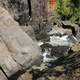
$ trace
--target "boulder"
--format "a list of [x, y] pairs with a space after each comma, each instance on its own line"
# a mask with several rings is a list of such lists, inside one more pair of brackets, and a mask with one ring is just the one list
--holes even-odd
[[2, 69], [3, 69], [7, 76], [10, 76], [11, 75], [20, 69], [21, 69], [21, 66], [15, 62], [13, 58], [12, 59], [11, 54], [15, 54], [11, 52], [8, 50], [8, 48], [2, 39], [0, 37], [0, 65]]
[[[14, 73], [22, 68], [26, 68], [26, 69], [31, 67], [32, 65], [36, 65], [36, 62], [39, 63], [38, 60], [40, 61], [41, 55], [40, 50], [35, 41], [34, 43], [33, 41], [20, 27], [18, 23], [14, 21], [14, 20], [10, 15], [4, 8], [0, 7], [0, 15], [1, 13], [0, 18], [0, 33], [2, 42], [0, 44], [0, 64], [2, 65], [4, 66], [2, 66], [4, 70], [6, 73], [7, 74], [10, 76], [10, 75], [14, 74]], [[5, 65], [5, 69], [4, 67]], [[1, 54], [2, 53], [4, 54]]]
[[68, 29], [66, 29], [59, 27], [57, 27], [57, 24], [56, 26], [52, 28], [52, 30], [47, 34], [51, 35], [55, 35], [59, 34], [61, 36], [66, 34], [70, 34], [71, 36], [72, 32], [70, 29], [66, 28]]
[[72, 23], [69, 21], [62, 21], [62, 27], [64, 28], [71, 29], [74, 36], [76, 36], [76, 34], [77, 34], [79, 30], [79, 26], [77, 24], [73, 23]]
[[0, 71], [0, 79], [3, 80], [8, 80], [5, 76], [1, 70]]

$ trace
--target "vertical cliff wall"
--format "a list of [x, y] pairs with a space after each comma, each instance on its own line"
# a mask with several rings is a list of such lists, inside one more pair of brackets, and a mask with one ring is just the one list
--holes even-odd
[[45, 4], [47, 4], [47, 0], [42, 1], [44, 0], [0, 0], [0, 4], [8, 10], [14, 18], [14, 19], [20, 23], [20, 25], [26, 25], [28, 21], [29, 22], [30, 21], [30, 17], [33, 18], [33, 21], [39, 21], [40, 17], [44, 18], [43, 17], [45, 18], [47, 14], [46, 15], [47, 11], [47, 8], [46, 10], [47, 5]]

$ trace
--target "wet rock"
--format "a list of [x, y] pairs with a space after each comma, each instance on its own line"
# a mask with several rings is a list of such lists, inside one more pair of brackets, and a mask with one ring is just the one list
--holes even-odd
[[68, 46], [53, 46], [51, 52], [51, 56], [60, 57], [64, 55], [68, 54], [69, 48]]
[[42, 53], [43, 59], [43, 61], [44, 63], [54, 61], [58, 58], [62, 56], [67, 55], [70, 48], [69, 46], [52, 46], [52, 45], [48, 43], [45, 43], [40, 46], [43, 54]]
[[76, 35], [79, 30], [79, 26], [76, 24], [72, 23], [69, 21], [62, 21], [62, 27], [65, 28], [73, 30], [72, 31], [72, 33], [75, 37]]
[[80, 42], [80, 29], [76, 35], [76, 39], [77, 37], [78, 42]]
[[72, 34], [72, 31], [70, 29], [66, 29], [59, 27], [61, 28], [57, 27], [53, 27], [52, 30], [47, 34], [52, 35], [57, 35], [58, 34], [63, 35], [67, 33], [67, 32], [71, 34]]
[[68, 35], [65, 35], [61, 37], [57, 36], [52, 36], [51, 35], [49, 44], [53, 45], [54, 46], [70, 46], [74, 43], [70, 41], [68, 37]]
[[71, 30], [69, 29], [67, 29], [55, 27], [56, 28], [52, 28], [52, 30], [47, 34], [50, 36], [50, 40], [49, 44], [53, 45], [54, 46], [59, 46], [57, 45], [62, 46], [70, 46], [77, 42], [78, 41], [76, 37], [73, 35]]

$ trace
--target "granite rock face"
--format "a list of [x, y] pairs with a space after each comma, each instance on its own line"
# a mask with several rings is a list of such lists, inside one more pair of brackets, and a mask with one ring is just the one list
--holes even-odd
[[35, 34], [33, 29], [31, 25], [27, 25], [29, 26], [20, 26], [22, 30], [26, 33], [34, 40], [37, 40], [35, 38]]
[[0, 4], [8, 10], [14, 18], [16, 20], [22, 25], [26, 25], [27, 23], [28, 21], [29, 23], [30, 17], [33, 18], [33, 22], [34, 22], [38, 23], [42, 17], [42, 19], [45, 18], [46, 18], [47, 12], [46, 13], [47, 9], [47, 6], [46, 8], [47, 2], [47, 0], [42, 1], [44, 0], [13, 0], [15, 1], [11, 0], [2, 0], [4, 1], [0, 0]]
[[0, 79], [3, 80], [8, 80], [1, 70], [0, 71]]
[[0, 64], [3, 69], [8, 76], [10, 76], [19, 70], [23, 68], [28, 68], [32, 66], [32, 65], [36, 65], [36, 62], [34, 62], [40, 60], [40, 53], [41, 55], [39, 48], [36, 43], [37, 42], [33, 42], [33, 41], [20, 27], [18, 23], [14, 21], [14, 20], [10, 15], [4, 8], [0, 7], [0, 35], [1, 35], [0, 39], [1, 37], [0, 42]]
[[4, 1], [0, 0], [0, 4], [9, 11], [12, 16], [15, 20], [19, 22], [19, 24], [20, 24], [22, 25], [27, 23], [25, 22], [29, 20], [29, 10], [27, 0], [13, 0], [15, 1], [11, 0], [2, 0]]
[[[41, 55], [39, 48], [36, 43], [37, 42], [33, 42], [34, 39], [35, 41], [35, 36], [34, 31], [38, 30], [42, 31], [40, 30], [43, 26], [45, 27], [44, 23], [41, 23], [45, 21], [43, 20], [46, 20], [47, 11], [46, 6], [47, 0], [17, 0], [0, 0], [0, 30], [1, 39], [0, 44], [1, 45], [0, 48], [0, 52], [4, 54], [0, 54], [0, 63], [2, 68], [8, 77], [12, 80], [12, 78], [11, 77], [15, 75], [15, 73], [24, 68], [28, 68], [32, 66], [33, 65], [39, 64], [41, 61], [41, 57], [40, 53]], [[0, 79], [4, 80], [5, 77], [4, 76]], [[19, 79], [24, 80], [24, 79], [19, 78]], [[27, 25], [29, 24], [29, 26], [25, 26]]]
[[23, 26], [30, 25], [31, 25], [36, 35], [39, 34], [43, 33], [40, 31], [43, 30], [43, 31], [47, 29], [48, 31], [50, 26], [50, 25], [47, 24], [47, 20], [48, 22], [47, 17], [48, 12], [47, 14], [47, 12], [48, 8], [47, 10], [48, 7], [47, 6], [48, 0], [43, 0], [45, 1], [41, 0], [13, 0], [15, 1], [11, 0], [0, 0], [0, 5], [6, 9], [8, 10], [8, 11], [14, 19], [15, 20], [19, 23], [19, 25]]

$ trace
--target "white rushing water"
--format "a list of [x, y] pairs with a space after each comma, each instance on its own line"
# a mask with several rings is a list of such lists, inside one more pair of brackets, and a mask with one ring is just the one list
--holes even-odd
[[51, 58], [48, 58], [47, 55], [50, 55], [50, 52], [46, 50], [43, 54], [43, 62], [46, 63], [44, 62], [49, 62], [57, 59], [55, 56]]
[[[53, 46], [70, 46], [74, 44], [77, 40], [72, 34], [71, 36], [66, 34], [67, 35], [64, 35], [65, 31], [62, 30], [61, 32], [60, 30], [58, 31], [55, 30], [48, 33], [52, 36], [50, 36], [50, 41], [49, 42], [45, 42], [51, 44]], [[49, 55], [50, 57], [50, 51], [49, 51], [45, 49], [45, 50], [42, 55], [43, 57], [43, 62], [45, 63], [46, 62], [50, 62], [52, 59], [53, 61], [57, 59], [54, 55], [52, 58], [48, 57]], [[43, 42], [38, 42], [39, 47], [40, 46], [44, 44]], [[60, 35], [61, 35], [61, 36], [60, 37]]]
[[52, 35], [54, 36], [50, 36], [50, 42], [49, 43], [54, 46], [59, 46], [57, 45], [62, 46], [68, 46], [72, 44], [73, 43], [69, 40], [68, 35], [62, 36], [63, 37], [56, 36]]

